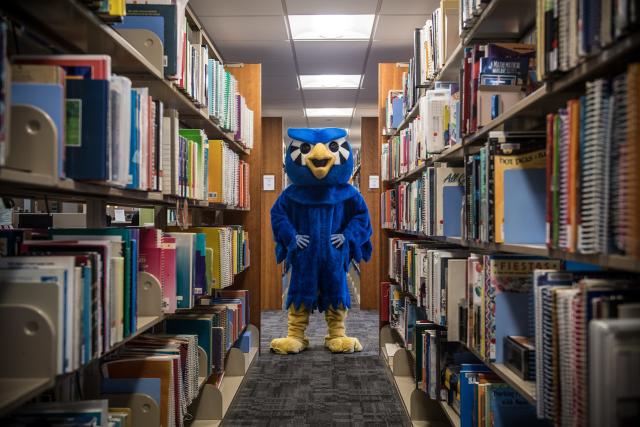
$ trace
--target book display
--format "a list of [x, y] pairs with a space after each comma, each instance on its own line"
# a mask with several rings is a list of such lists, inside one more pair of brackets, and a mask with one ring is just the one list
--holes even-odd
[[[639, 263], [636, 207], [638, 95], [638, 10], [623, 1], [568, 1], [564, 2], [487, 0], [441, 1], [423, 27], [415, 30], [414, 55], [406, 64], [380, 64], [379, 97], [381, 172], [381, 215], [380, 352], [389, 365], [409, 415], [414, 422], [447, 421], [456, 426], [499, 425], [620, 425], [632, 419], [621, 408], [636, 377], [628, 372], [637, 367]], [[622, 347], [629, 348], [629, 365], [622, 361]]]
[[[3, 4], [0, 31], [2, 91], [0, 129], [0, 195], [28, 201], [45, 199], [47, 214], [34, 216], [50, 218], [49, 202], [79, 205], [81, 220], [60, 227], [45, 223], [0, 230], [0, 285], [4, 289], [0, 314], [4, 325], [2, 336], [14, 344], [2, 357], [0, 416], [12, 425], [181, 426], [189, 422], [219, 423], [259, 351], [260, 285], [245, 279], [257, 235], [249, 223], [251, 151], [258, 139], [260, 93], [246, 89], [247, 84], [260, 84], [259, 78], [249, 82], [227, 65], [185, 1], [127, 2], [118, 0], [91, 2], [64, 0], [51, 7], [42, 1]], [[123, 207], [136, 208], [136, 222], [125, 217]], [[10, 32], [17, 24], [24, 30]]]

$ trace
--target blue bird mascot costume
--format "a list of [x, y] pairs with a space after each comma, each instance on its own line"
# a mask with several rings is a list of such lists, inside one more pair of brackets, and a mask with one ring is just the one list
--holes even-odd
[[348, 337], [345, 333], [345, 319], [351, 302], [346, 278], [351, 258], [357, 262], [370, 259], [372, 251], [370, 239], [372, 231], [368, 209], [359, 191], [349, 183], [353, 170], [353, 157], [346, 130], [337, 128], [293, 128], [288, 130], [290, 140], [285, 157], [285, 170], [292, 184], [283, 191], [271, 209], [271, 219], [278, 263], [286, 260], [291, 269], [291, 278], [286, 303], [288, 314], [288, 337], [273, 339], [270, 348], [278, 354], [300, 353], [310, 345], [305, 333], [311, 312], [317, 309], [325, 314], [328, 330], [324, 345], [333, 353], [350, 353], [363, 350], [358, 338]]

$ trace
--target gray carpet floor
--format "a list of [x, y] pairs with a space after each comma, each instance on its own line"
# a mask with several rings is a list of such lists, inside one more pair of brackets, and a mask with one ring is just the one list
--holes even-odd
[[270, 311], [262, 313], [261, 342], [261, 353], [250, 369], [222, 424], [226, 426], [410, 426], [409, 421], [388, 369], [378, 354], [378, 321], [377, 312], [352, 309], [347, 319], [347, 334], [359, 338], [364, 347], [363, 353], [332, 355], [323, 345], [326, 328], [323, 315], [317, 312], [312, 315], [307, 334], [312, 342], [310, 348], [299, 355], [275, 355], [268, 350], [271, 339], [286, 335], [287, 323], [286, 311]]

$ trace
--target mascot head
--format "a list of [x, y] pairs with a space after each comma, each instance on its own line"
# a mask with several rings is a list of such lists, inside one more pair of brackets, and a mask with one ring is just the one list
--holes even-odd
[[353, 158], [350, 144], [346, 141], [347, 130], [338, 128], [289, 128], [288, 135], [291, 140], [287, 148], [285, 159], [285, 167], [287, 174], [293, 183], [298, 185], [317, 186], [331, 185], [348, 183], [353, 171]]

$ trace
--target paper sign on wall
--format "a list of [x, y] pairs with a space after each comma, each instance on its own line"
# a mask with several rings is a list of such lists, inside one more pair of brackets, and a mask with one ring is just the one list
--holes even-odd
[[263, 175], [263, 191], [275, 191], [275, 175], [269, 174], [271, 175]]
[[378, 189], [379, 187], [379, 175], [369, 175], [369, 189]]

